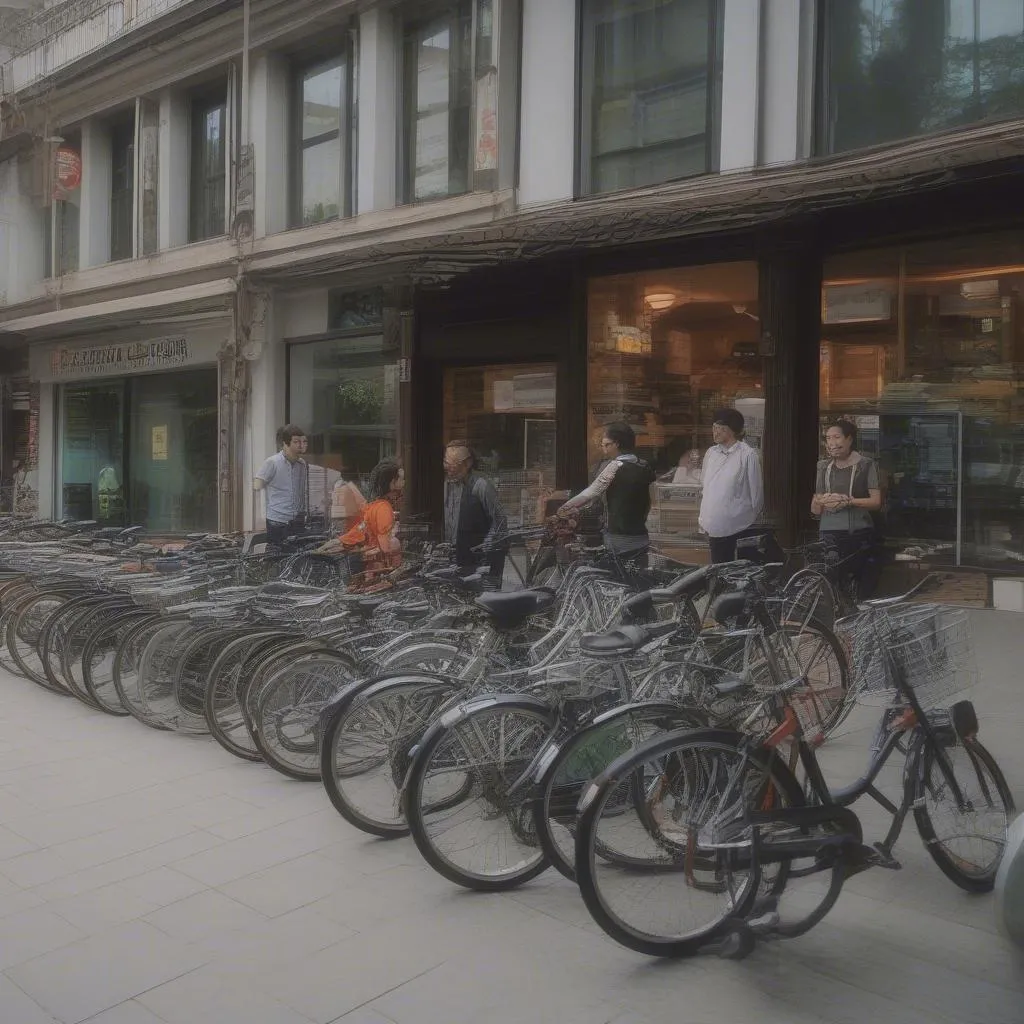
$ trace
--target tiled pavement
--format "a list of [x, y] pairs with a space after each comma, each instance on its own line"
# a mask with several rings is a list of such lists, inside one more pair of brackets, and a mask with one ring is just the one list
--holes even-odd
[[[332, 809], [319, 785], [290, 782], [262, 766], [237, 761], [210, 740], [154, 732], [133, 721], [109, 718], [6, 675], [0, 677], [0, 1024], [310, 1024], [483, 1024], [554, 1022], [561, 1024], [798, 1024], [882, 1021], [897, 1024], [1021, 1024], [1024, 1020], [1024, 959], [994, 934], [990, 899], [962, 895], [930, 864], [911, 826], [897, 850], [906, 868], [900, 873], [872, 871], [853, 879], [830, 917], [806, 938], [761, 946], [747, 961], [653, 962], [619, 948], [592, 925], [573, 886], [550, 873], [514, 894], [486, 896], [458, 891], [426, 867], [409, 841], [378, 843], [352, 830]], [[983, 715], [982, 733], [1024, 803], [1024, 617], [990, 612], [976, 616], [985, 680], [974, 696]], [[855, 730], [830, 751], [830, 774], [852, 776], [864, 755], [865, 735]]]

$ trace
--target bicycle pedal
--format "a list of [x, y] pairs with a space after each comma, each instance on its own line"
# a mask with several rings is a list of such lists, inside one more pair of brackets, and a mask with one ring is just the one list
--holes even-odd
[[775, 911], [770, 911], [756, 918], [747, 918], [746, 923], [748, 927], [755, 936], [761, 937], [772, 933], [776, 931], [781, 921], [780, 915]]

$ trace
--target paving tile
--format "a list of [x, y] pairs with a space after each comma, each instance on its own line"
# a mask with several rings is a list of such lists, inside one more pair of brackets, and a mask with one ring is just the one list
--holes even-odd
[[175, 938], [183, 941], [194, 942], [220, 932], [236, 932], [259, 926], [266, 920], [260, 913], [218, 892], [209, 890], [201, 892], [148, 914], [145, 918], [146, 922]]
[[0, 895], [0, 919], [36, 907], [44, 905], [45, 901], [32, 890], [23, 890], [12, 886], [11, 890]]
[[336, 1019], [330, 1024], [398, 1024], [393, 1019], [367, 1007], [361, 1007]]
[[116, 884], [64, 899], [49, 902], [46, 907], [77, 927], [86, 935], [107, 930], [117, 925], [124, 924], [158, 910], [158, 905], [142, 897], [127, 893]]
[[12, 968], [7, 972], [11, 979], [36, 1002], [66, 1024], [76, 1024], [203, 965], [204, 957], [195, 949], [175, 940], [143, 921], [132, 923], [85, 939]]
[[124, 880], [110, 887], [131, 897], [141, 898], [151, 903], [158, 908], [174, 903], [205, 890], [205, 885], [168, 867], [159, 867]]
[[4, 975], [0, 974], [0, 1020], [7, 1024], [58, 1024], [55, 1018], [27, 995]]
[[48, 909], [36, 907], [9, 915], [0, 920], [0, 971], [40, 955], [70, 944], [82, 938], [84, 933], [69, 922]]
[[138, 997], [138, 1002], [155, 1013], [168, 1024], [310, 1024], [310, 1019], [247, 984], [247, 977], [216, 966], [206, 966], [151, 990]]
[[89, 1019], [83, 1024], [167, 1024], [162, 1020], [136, 1000], [128, 1000]]
[[267, 916], [274, 917], [291, 911], [320, 899], [345, 886], [347, 880], [344, 869], [316, 855], [311, 854], [247, 876], [219, 887], [222, 892]]
[[0, 863], [0, 874], [20, 887], [27, 888], [43, 884], [65, 876], [75, 869], [75, 865], [64, 860], [54, 850], [42, 849], [20, 855]]
[[37, 850], [37, 845], [6, 827], [0, 826], [0, 862]]

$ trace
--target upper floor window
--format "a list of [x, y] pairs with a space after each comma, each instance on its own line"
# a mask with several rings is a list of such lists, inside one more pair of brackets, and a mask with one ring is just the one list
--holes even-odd
[[194, 242], [226, 234], [227, 140], [227, 114], [226, 89], [222, 88], [218, 91], [193, 98], [190, 111], [190, 135], [189, 241]]
[[1024, 109], [1024, 3], [1017, 0], [828, 0], [823, 5], [821, 84], [819, 91], [819, 152], [834, 153], [906, 138], [985, 120], [1020, 116]]
[[581, 189], [585, 193], [600, 193], [627, 188], [636, 188], [712, 171], [717, 163], [716, 126], [720, 104], [720, 0], [583, 0], [582, 11]]
[[458, 2], [427, 5], [427, 16], [405, 26], [404, 113], [404, 200], [410, 202], [461, 194], [471, 189], [471, 151], [474, 66], [473, 51], [475, 6], [473, 0], [458, 0]]
[[135, 119], [133, 114], [113, 124], [111, 130], [111, 197], [110, 212], [111, 220], [110, 259], [114, 261], [131, 258], [134, 253], [133, 237], [134, 231], [135, 132]]
[[298, 227], [352, 214], [354, 128], [352, 123], [354, 78], [350, 53], [346, 52], [330, 58], [301, 66], [296, 72], [295, 91], [297, 102], [293, 172], [295, 186], [292, 190], [292, 223]]

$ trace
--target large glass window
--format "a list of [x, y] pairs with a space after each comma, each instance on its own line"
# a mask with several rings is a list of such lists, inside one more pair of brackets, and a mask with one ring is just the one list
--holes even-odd
[[820, 403], [823, 421], [842, 416], [859, 423], [861, 451], [879, 460], [885, 497], [883, 528], [889, 546], [899, 561], [941, 565], [1018, 566], [1024, 549], [1024, 390], [1020, 368], [1024, 361], [1024, 244], [1018, 236], [989, 236], [833, 257], [826, 265], [822, 304]]
[[111, 134], [111, 234], [110, 257], [112, 261], [132, 258], [134, 252], [133, 237], [135, 158], [135, 120], [133, 115], [114, 124]]
[[372, 335], [294, 344], [289, 347], [289, 420], [307, 431], [309, 446], [306, 458], [310, 465], [310, 507], [331, 513], [333, 488], [342, 480], [354, 482], [364, 489], [371, 470], [381, 458], [397, 453], [398, 387], [398, 352], [385, 349], [382, 336]]
[[764, 427], [763, 369], [759, 349], [758, 269], [756, 263], [732, 263], [601, 278], [590, 282], [588, 303], [589, 373], [589, 458], [592, 476], [600, 470], [603, 425], [616, 420], [628, 421], [637, 432], [638, 453], [653, 464], [658, 474], [657, 498], [648, 527], [661, 545], [686, 561], [706, 560], [707, 541], [698, 534], [697, 519], [701, 493], [701, 461], [711, 442], [714, 411], [727, 406], [741, 410], [747, 423], [746, 441], [760, 449]]
[[339, 54], [334, 58], [303, 66], [296, 75], [296, 93], [298, 100], [295, 165], [294, 172], [296, 185], [293, 201], [293, 224], [306, 225], [346, 215], [351, 212], [351, 141], [352, 136], [349, 95], [352, 80], [348, 58]]
[[94, 519], [109, 525], [144, 525], [149, 531], [175, 533], [218, 529], [217, 453], [218, 447], [217, 371], [213, 368], [70, 385], [62, 387], [60, 428], [61, 448], [60, 472], [62, 515], [78, 519]]
[[588, 194], [643, 186], [712, 171], [718, 158], [713, 132], [719, 106], [719, 0], [584, 0], [582, 47], [582, 190]]
[[224, 235], [226, 231], [226, 145], [227, 111], [225, 90], [221, 90], [217, 93], [193, 98], [191, 109], [190, 189], [189, 200], [189, 240], [193, 242]]
[[473, 0], [459, 0], [455, 3], [433, 5], [433, 15], [407, 25], [405, 32], [405, 198], [410, 202], [465, 193], [470, 187], [471, 116], [473, 107]]
[[830, 0], [824, 5], [820, 151], [839, 152], [991, 119], [1018, 117], [1024, 110], [1024, 5], [1018, 0]]

